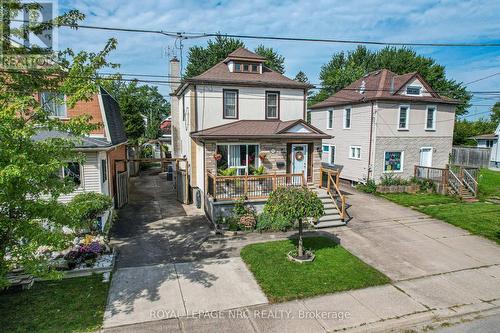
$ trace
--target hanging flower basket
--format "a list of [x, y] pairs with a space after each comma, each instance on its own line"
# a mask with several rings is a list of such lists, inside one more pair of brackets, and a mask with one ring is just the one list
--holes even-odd
[[222, 158], [222, 154], [219, 153], [215, 153], [213, 156], [216, 161], [220, 161]]
[[267, 155], [265, 152], [260, 152], [259, 155], [259, 159], [262, 161], [264, 161]]

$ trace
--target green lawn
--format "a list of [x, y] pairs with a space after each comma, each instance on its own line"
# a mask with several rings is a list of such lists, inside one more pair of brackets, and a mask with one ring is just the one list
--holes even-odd
[[490, 197], [496, 197], [500, 198], [500, 172], [487, 169], [481, 169], [478, 181], [479, 189], [479, 195], [482, 199]]
[[399, 193], [387, 193], [379, 195], [399, 204], [408, 207], [412, 206], [429, 205], [443, 204], [460, 202], [460, 199], [450, 196], [446, 196], [437, 194], [417, 193], [419, 194]]
[[102, 283], [102, 275], [93, 275], [93, 276], [52, 281], [36, 282], [31, 289], [27, 290], [0, 292], [0, 331], [5, 333], [10, 332], [50, 333], [59, 332], [91, 332], [99, 329], [102, 324], [108, 291], [109, 283]]
[[390, 279], [372, 267], [366, 264], [330, 239], [322, 237], [304, 238], [304, 247], [314, 251], [316, 258], [313, 262], [300, 264], [288, 260], [287, 253], [295, 248], [296, 240], [277, 241], [248, 245], [241, 250], [241, 257], [254, 275], [259, 284], [271, 302], [278, 302], [353, 289], [363, 288], [388, 283]]
[[467, 230], [473, 234], [482, 236], [492, 240], [500, 244], [500, 205], [484, 202], [476, 202], [474, 203], [462, 203], [437, 206], [418, 207], [417, 210], [431, 216]]

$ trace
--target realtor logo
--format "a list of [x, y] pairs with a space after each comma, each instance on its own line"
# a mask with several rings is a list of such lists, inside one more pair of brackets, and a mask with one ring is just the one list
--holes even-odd
[[[0, 0], [1, 11], [0, 12], [0, 32], [3, 40], [1, 52], [5, 55], [7, 50], [5, 43], [9, 43], [12, 48], [19, 47], [24, 47], [28, 49], [30, 54], [46, 54], [51, 53], [57, 50], [58, 34], [57, 28], [51, 25], [58, 12], [57, 0], [46, 0], [42, 1], [28, 0], [21, 0], [17, 1], [7, 0]], [[13, 52], [18, 54], [20, 52]]]

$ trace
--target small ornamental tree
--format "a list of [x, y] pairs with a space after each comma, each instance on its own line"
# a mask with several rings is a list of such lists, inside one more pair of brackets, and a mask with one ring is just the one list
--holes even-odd
[[264, 212], [272, 218], [284, 218], [294, 222], [297, 221], [299, 229], [298, 256], [300, 257], [304, 256], [304, 252], [302, 236], [303, 230], [303, 220], [305, 219], [312, 218], [317, 219], [324, 215], [324, 208], [323, 204], [315, 192], [303, 187], [283, 187], [277, 189], [271, 193], [269, 198], [264, 208]]
[[78, 194], [72, 199], [68, 205], [70, 216], [74, 219], [75, 225], [79, 225], [86, 227], [92, 231], [97, 231], [97, 220], [106, 210], [110, 209], [112, 205], [112, 201], [110, 197], [106, 195], [94, 192], [87, 192]]

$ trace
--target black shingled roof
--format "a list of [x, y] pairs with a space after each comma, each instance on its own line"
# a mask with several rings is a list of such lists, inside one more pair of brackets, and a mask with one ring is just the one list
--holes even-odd
[[121, 143], [128, 141], [127, 140], [121, 115], [119, 106], [116, 100], [103, 88], [99, 87], [103, 105], [105, 113], [106, 120], [109, 130], [111, 144], [115, 145]]

